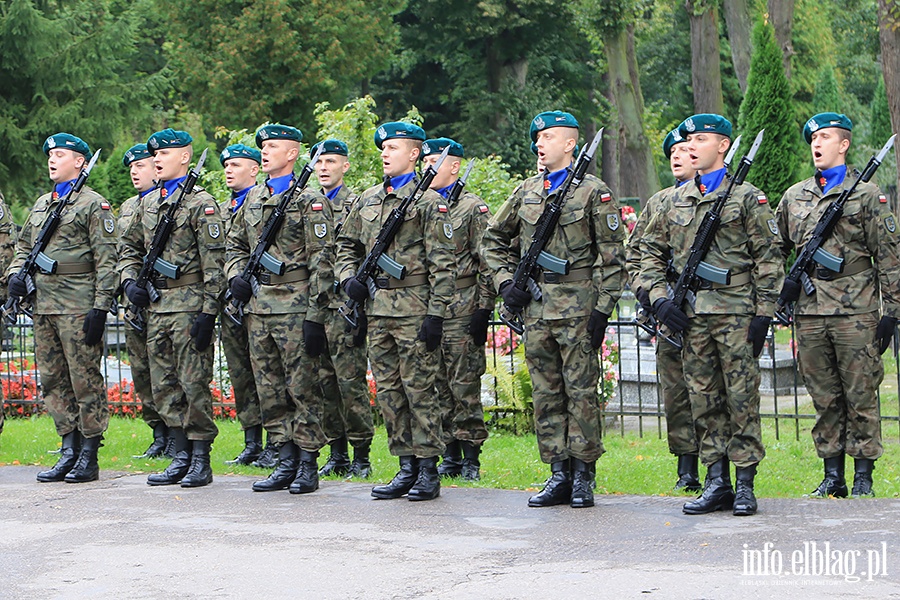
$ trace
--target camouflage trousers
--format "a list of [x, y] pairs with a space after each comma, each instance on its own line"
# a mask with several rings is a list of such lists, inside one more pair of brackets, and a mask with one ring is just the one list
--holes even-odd
[[259, 397], [262, 422], [267, 432], [267, 440], [277, 446], [292, 440], [302, 449], [312, 452], [317, 451], [325, 445], [326, 438], [321, 426], [322, 394], [318, 378], [321, 359], [310, 357], [306, 352], [302, 331], [305, 314], [263, 314], [245, 314], [244, 320], [248, 331], [250, 347], [250, 356]]
[[126, 346], [128, 353], [135, 393], [141, 403], [142, 417], [145, 423], [152, 428], [158, 424], [162, 423], [153, 395], [146, 340], [146, 331], [140, 332], [129, 326], [125, 326]]
[[753, 357], [751, 343], [746, 340], [752, 317], [743, 315], [701, 315], [690, 318], [689, 327], [684, 337], [683, 366], [690, 397], [701, 462], [706, 465], [712, 464], [725, 456], [738, 467], [748, 467], [761, 461], [766, 456], [761, 436], [759, 383], [760, 384], [759, 360]]
[[390, 453], [395, 456], [416, 456], [422, 458], [436, 457], [442, 454], [445, 448], [442, 438], [440, 407], [434, 385], [440, 358], [440, 351], [427, 352], [424, 341], [416, 340], [424, 316], [409, 317], [369, 317], [369, 357], [376, 384], [376, 398], [385, 421]]
[[322, 357], [319, 375], [323, 393], [323, 429], [329, 441], [346, 436], [352, 445], [357, 446], [370, 443], [374, 436], [374, 428], [372, 410], [369, 395], [367, 377], [368, 362], [365, 344], [358, 347], [353, 345], [353, 335], [346, 329], [347, 321], [335, 310], [329, 310], [326, 325], [326, 334], [328, 341], [328, 350]]
[[86, 438], [97, 437], [107, 430], [109, 418], [108, 399], [104, 378], [100, 370], [100, 364], [103, 354], [103, 344], [91, 347], [84, 344], [85, 336], [82, 330], [85, 314], [71, 315], [34, 315], [35, 360], [41, 376], [41, 384], [44, 402], [55, 423], [57, 433], [62, 436], [77, 429]]
[[880, 418], [877, 391], [884, 377], [884, 369], [875, 334], [879, 318], [877, 312], [858, 315], [848, 315], [819, 317], [798, 315], [795, 319], [800, 371], [816, 410], [816, 422], [811, 432], [818, 456], [823, 459], [838, 456], [843, 452], [854, 458], [878, 459], [883, 453], [880, 428]]
[[670, 453], [677, 456], [698, 453], [698, 447], [692, 415], [690, 398], [684, 376], [681, 351], [662, 339], [657, 337], [656, 356], [656, 366], [660, 388], [663, 398], [667, 430], [667, 440]]
[[212, 345], [203, 352], [198, 352], [189, 334], [197, 313], [180, 312], [176, 313], [148, 313], [147, 344], [153, 393], [160, 416], [168, 427], [183, 429], [188, 439], [195, 441], [213, 441], [218, 433], [212, 414], [212, 398], [209, 385], [211, 381], [214, 349]]
[[488, 438], [488, 432], [485, 426], [483, 408], [481, 400], [481, 376], [485, 373], [486, 365], [485, 349], [483, 345], [477, 345], [468, 331], [471, 315], [445, 320], [443, 329], [441, 365], [436, 374], [436, 389], [441, 406], [443, 438], [445, 444], [457, 440], [471, 441], [480, 444]]
[[532, 382], [535, 427], [541, 460], [547, 464], [574, 457], [589, 463], [603, 455], [601, 411], [598, 389], [600, 374], [598, 353], [591, 347], [587, 329], [587, 316], [563, 320], [535, 320], [527, 323], [524, 337], [526, 362]]
[[257, 426], [261, 424], [260, 404], [250, 358], [249, 341], [246, 325], [237, 326], [222, 312], [220, 319], [221, 342], [234, 395], [236, 414], [239, 422], [244, 430]]

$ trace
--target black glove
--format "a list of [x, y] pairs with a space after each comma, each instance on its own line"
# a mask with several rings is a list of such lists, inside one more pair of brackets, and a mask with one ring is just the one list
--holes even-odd
[[129, 279], [124, 282], [124, 290], [126, 295], [131, 303], [136, 306], [142, 308], [146, 307], [150, 305], [150, 298], [147, 290], [139, 287], [134, 280]]
[[780, 299], [783, 299], [787, 303], [793, 303], [798, 301], [802, 288], [800, 283], [787, 278], [785, 278], [780, 295]]
[[652, 304], [651, 304], [649, 292], [645, 291], [641, 286], [636, 290], [635, 296], [637, 300], [643, 309], [646, 313], [651, 314], [652, 312]]
[[107, 312], [99, 309], [93, 308], [87, 314], [84, 321], [82, 330], [85, 334], [85, 343], [89, 346], [95, 346], [101, 341], [105, 326], [107, 317]]
[[230, 290], [233, 298], [243, 303], [249, 302], [253, 294], [253, 289], [250, 283], [238, 274], [237, 276], [233, 277], [230, 283]]
[[653, 310], [656, 315], [658, 320], [664, 324], [671, 330], [678, 333], [683, 333], [688, 325], [688, 319], [686, 315], [671, 299], [665, 298], [660, 298], [653, 305]]
[[876, 337], [879, 342], [879, 353], [883, 353], [890, 345], [898, 320], [898, 319], [888, 316], [883, 316], [879, 321], [876, 332]]
[[314, 358], [319, 356], [324, 352], [326, 345], [326, 334], [324, 325], [319, 323], [313, 322], [308, 320], [304, 320], [303, 325], [303, 336], [306, 352], [309, 356]]
[[205, 351], [210, 345], [214, 330], [216, 315], [201, 313], [197, 315], [190, 332], [191, 337], [194, 338], [195, 349], [199, 352]]
[[363, 310], [358, 311], [357, 327], [355, 329], [347, 327], [352, 334], [353, 347], [360, 347], [364, 345], [367, 337], [367, 316]]
[[596, 350], [600, 348], [603, 342], [606, 332], [609, 317], [595, 309], [591, 313], [587, 326], [588, 332], [590, 336], [592, 349]]
[[368, 287], [354, 276], [346, 279], [342, 284], [344, 290], [348, 297], [360, 303], [365, 302], [369, 295]]
[[487, 335], [490, 319], [493, 313], [492, 309], [477, 309], [473, 314], [470, 321], [468, 331], [477, 345], [484, 345], [487, 340]]
[[25, 276], [15, 273], [10, 276], [8, 280], [8, 292], [10, 297], [24, 298], [28, 293]]
[[418, 339], [426, 342], [426, 349], [430, 352], [434, 351], [440, 346], [443, 330], [443, 318], [429, 315], [427, 314], [418, 333]]
[[747, 341], [753, 342], [753, 354], [755, 358], [759, 358], [767, 336], [772, 318], [767, 316], [754, 316], [751, 321], [747, 337]]
[[505, 303], [510, 310], [517, 312], [521, 311], [531, 302], [532, 298], [531, 293], [519, 289], [513, 285], [512, 279], [502, 282], [499, 291]]

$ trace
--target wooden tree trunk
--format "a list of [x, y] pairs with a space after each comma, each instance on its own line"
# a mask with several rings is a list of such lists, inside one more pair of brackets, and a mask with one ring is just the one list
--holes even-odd
[[718, 22], [718, 10], [714, 7], [707, 10], [702, 14], [694, 14], [694, 4], [692, 0], [687, 0], [685, 4], [690, 18], [690, 27], [692, 58], [692, 81], [695, 113], [707, 112], [721, 114], [724, 110], [724, 104], [720, 68]]
[[773, 25], [776, 39], [783, 56], [783, 62], [786, 76], [790, 81], [792, 72], [791, 67], [791, 59], [795, 52], [792, 46], [792, 28], [795, 0], [768, 0], [767, 4], [769, 13], [769, 18]]
[[723, 8], [732, 54], [732, 60], [741, 91], [746, 93], [747, 85], [747, 79], [750, 67], [750, 60], [752, 52], [751, 33], [753, 24], [750, 15], [748, 0], [723, 0]]
[[[895, 133], [900, 131], [900, 0], [878, 0], [879, 28], [883, 73], [892, 129]], [[898, 178], [895, 190], [895, 211], [897, 208], [897, 201], [900, 197], [900, 168], [898, 168]], [[894, 152], [897, 157], [898, 149], [895, 144]], [[900, 166], [900, 159], [898, 159], [898, 166]]]

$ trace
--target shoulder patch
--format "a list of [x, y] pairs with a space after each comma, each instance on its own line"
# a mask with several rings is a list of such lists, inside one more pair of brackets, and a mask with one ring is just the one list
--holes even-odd
[[609, 202], [612, 198], [610, 193], [602, 193], [600, 197], [600, 201], [603, 203]]
[[444, 223], [443, 226], [443, 232], [445, 236], [448, 240], [452, 240], [453, 236], [453, 227], [451, 223]]
[[104, 210], [110, 210], [110, 204], [107, 202], [101, 202], [101, 209]]
[[489, 212], [489, 209], [487, 205], [486, 205], [483, 204], [478, 206], [478, 210], [482, 213], [485, 213]]
[[779, 230], [775, 219], [768, 219], [767, 222], [769, 229], [773, 235], [778, 236], [779, 234]]
[[879, 194], [879, 203], [885, 204], [886, 202], [887, 204], [887, 199], [885, 195], [881, 194], [880, 196]]
[[438, 211], [442, 213], [447, 213], [448, 211], [448, 209], [446, 205], [444, 204], [440, 204], [439, 202], [438, 207]]
[[314, 226], [314, 233], [317, 238], [321, 239], [325, 237], [327, 233], [327, 225], [323, 224], [316, 223]]
[[767, 204], [768, 201], [766, 196], [763, 194], [761, 194], [757, 196], [758, 205], [759, 204]]
[[619, 227], [620, 223], [619, 216], [618, 214], [610, 214], [606, 216], [608, 228], [612, 231], [617, 231]]
[[106, 234], [110, 235], [115, 232], [115, 220], [111, 217], [105, 217], [103, 220], [103, 227]]
[[217, 212], [215, 207], [207, 206], [206, 206], [204, 210], [205, 214], [208, 215], [212, 215], [217, 213], [215, 212]]
[[208, 234], [211, 240], [217, 239], [221, 234], [221, 230], [220, 226], [218, 222], [208, 223]]
[[[323, 203], [319, 202], [315, 202], [311, 204], [311, 209], [314, 211], [322, 211], [324, 208]], [[320, 236], [318, 237], [322, 237], [324, 236]]]
[[884, 218], [885, 225], [887, 229], [890, 233], [895, 233], [896, 229], [896, 223], [894, 217], [890, 215]]

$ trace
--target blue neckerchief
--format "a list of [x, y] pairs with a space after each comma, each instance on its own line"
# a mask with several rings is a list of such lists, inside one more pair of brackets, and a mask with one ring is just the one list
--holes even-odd
[[56, 198], [62, 198], [66, 196], [71, 190], [74, 186], [76, 179], [72, 179], [61, 183], [57, 183], [54, 188], [54, 191], [56, 195]]
[[186, 175], [181, 177], [168, 181], [161, 182], [162, 186], [165, 190], [165, 198], [171, 197], [177, 190], [179, 184], [185, 180], [187, 176]]
[[252, 185], [238, 192], [232, 192], [232, 213], [236, 212], [242, 205], [249, 191], [256, 186]]
[[330, 201], [334, 201], [342, 187], [344, 186], [340, 185], [325, 193], [326, 196]]
[[138, 193], [139, 198], [142, 198], [148, 194], [156, 190], [156, 186], [153, 187], [147, 190]]
[[551, 173], [545, 173], [545, 181], [548, 181], [550, 185], [546, 189], [548, 194], [552, 193], [563, 184], [569, 172], [568, 167]]
[[847, 167], [845, 163], [817, 173], [816, 178], [817, 182], [822, 190], [823, 194], [827, 194], [828, 191], [841, 184], [846, 177]]
[[277, 195], [285, 192], [290, 188], [293, 178], [293, 172], [286, 175], [274, 178], [267, 178], [266, 184], [268, 187], [271, 195]]
[[706, 174], [700, 175], [699, 179], [702, 186], [701, 191], [704, 196], [711, 192], [716, 190], [722, 182], [726, 174], [726, 169], [723, 168]]
[[439, 194], [445, 199], [449, 199], [449, 195], [455, 184], [455, 182], [448, 186], [435, 190]]
[[415, 176], [415, 171], [408, 173], [404, 174], [390, 178], [389, 184], [394, 190], [398, 190], [411, 181], [412, 181]]
[[682, 186], [687, 183], [690, 179], [686, 180], [676, 180], [675, 187], [678, 188]]

